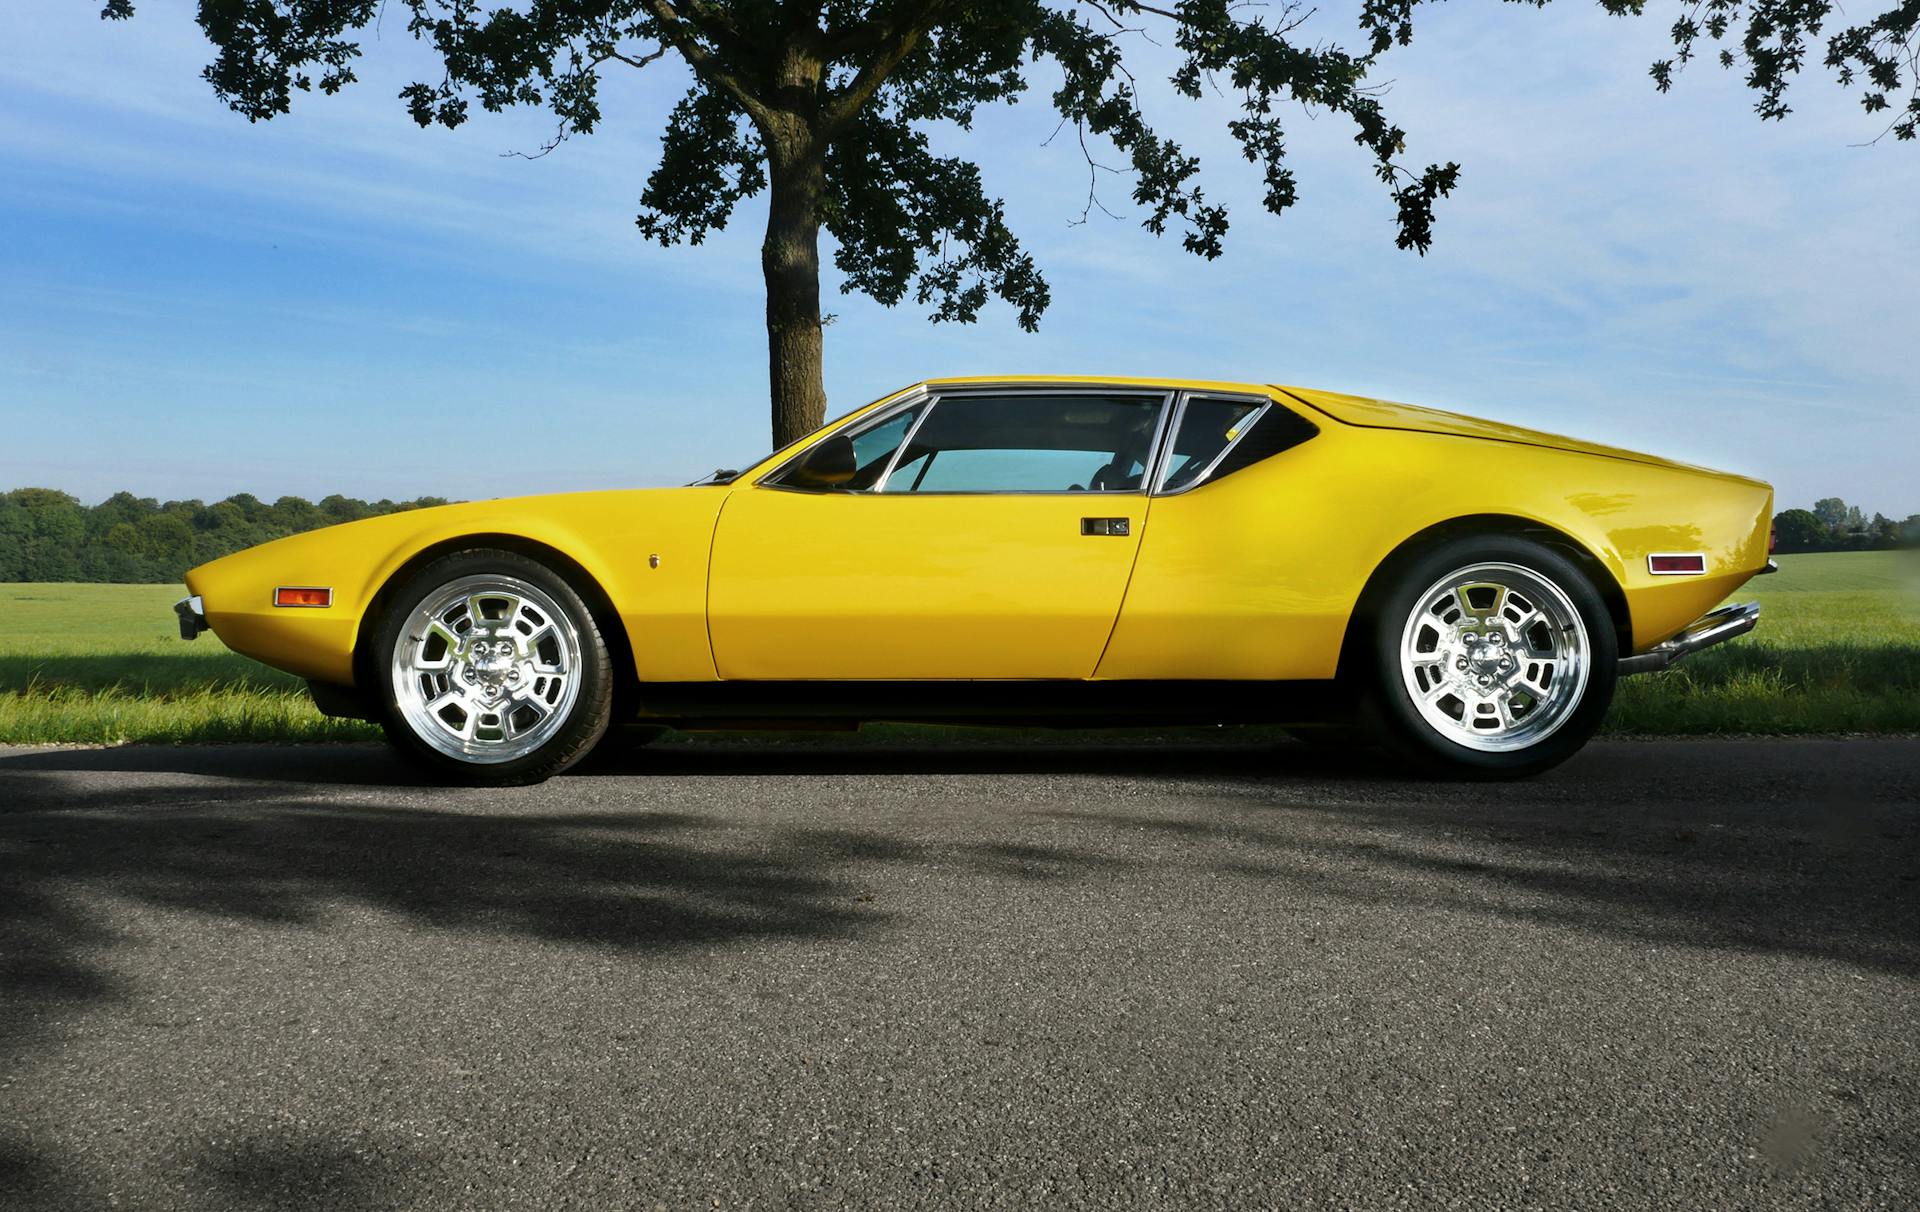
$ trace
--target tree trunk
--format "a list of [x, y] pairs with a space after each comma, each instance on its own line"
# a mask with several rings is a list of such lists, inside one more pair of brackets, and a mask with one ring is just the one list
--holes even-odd
[[773, 442], [776, 450], [816, 430], [824, 421], [826, 401], [823, 378], [823, 341], [819, 293], [819, 210], [824, 191], [825, 167], [806, 130], [796, 121], [795, 128], [769, 140], [770, 211], [762, 255], [765, 284]]

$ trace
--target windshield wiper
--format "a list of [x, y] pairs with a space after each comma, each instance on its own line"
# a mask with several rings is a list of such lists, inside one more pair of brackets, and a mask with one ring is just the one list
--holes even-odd
[[710, 474], [692, 482], [689, 486], [700, 486], [723, 485], [731, 483], [740, 476], [741, 471], [733, 469], [717, 469]]

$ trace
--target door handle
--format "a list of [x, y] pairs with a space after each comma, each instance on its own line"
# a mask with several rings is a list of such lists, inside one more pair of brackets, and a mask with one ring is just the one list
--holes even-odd
[[1080, 531], [1083, 536], [1104, 536], [1125, 537], [1130, 534], [1130, 519], [1126, 517], [1082, 517]]

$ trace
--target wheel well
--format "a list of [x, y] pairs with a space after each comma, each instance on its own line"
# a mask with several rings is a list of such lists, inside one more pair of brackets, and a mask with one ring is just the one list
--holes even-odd
[[1461, 517], [1436, 524], [1402, 541], [1377, 567], [1364, 588], [1348, 621], [1340, 657], [1339, 674], [1346, 675], [1365, 648], [1365, 629], [1376, 618], [1377, 604], [1393, 583], [1398, 569], [1421, 551], [1435, 543], [1470, 536], [1495, 536], [1525, 538], [1544, 544], [1568, 557], [1587, 577], [1605, 603], [1614, 624], [1621, 654], [1632, 651], [1630, 610], [1622, 587], [1593, 553], [1575, 539], [1554, 528], [1532, 520], [1509, 515], [1490, 514]]
[[393, 572], [375, 593], [361, 619], [355, 642], [353, 665], [356, 687], [364, 694], [373, 691], [373, 641], [394, 592], [413, 572], [441, 556], [462, 550], [493, 549], [509, 551], [540, 562], [562, 577], [586, 604], [606, 644], [614, 673], [614, 705], [616, 721], [633, 705], [638, 689], [632, 646], [619, 613], [600, 584], [583, 566], [560, 550], [525, 537], [503, 534], [473, 534], [445, 540], [421, 550]]

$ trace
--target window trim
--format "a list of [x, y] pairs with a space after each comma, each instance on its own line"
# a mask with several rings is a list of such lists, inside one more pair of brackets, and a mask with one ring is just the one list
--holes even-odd
[[[773, 482], [804, 459], [811, 450], [830, 437], [843, 434], [850, 438], [885, 424], [901, 413], [929, 400], [935, 394], [920, 384], [884, 406], [859, 413], [823, 427], [803, 448], [752, 481], [754, 487], [813, 495], [839, 494], [846, 495], [872, 495], [875, 489], [853, 490], [834, 488], [809, 488]], [[892, 462], [924, 417], [924, 412], [909, 430], [890, 458], [889, 464], [876, 484], [883, 483], [893, 468]]]
[[[1135, 385], [1069, 384], [1033, 384], [1010, 381], [931, 387], [923, 385], [887, 406], [820, 434], [821, 441], [842, 432], [849, 435], [882, 425], [902, 411], [924, 401], [928, 404], [897, 446], [885, 471], [870, 489], [812, 489], [770, 482], [807, 455], [816, 441], [752, 482], [755, 487], [814, 495], [834, 494], [867, 497], [915, 498], [965, 496], [1060, 496], [1102, 498], [1149, 495], [1166, 445], [1173, 431], [1170, 423], [1181, 394], [1177, 389]], [[884, 489], [899, 465], [899, 460], [929, 415], [947, 398], [974, 396], [1003, 396], [1013, 394], [1038, 397], [1071, 396], [1128, 397], [1158, 403], [1154, 430], [1138, 489], [1021, 489], [937, 490], [888, 494]]]
[[927, 419], [940, 404], [940, 395], [930, 392], [926, 395], [927, 405], [914, 420], [890, 456], [887, 466], [869, 491], [873, 496], [885, 495], [887, 485], [898, 468], [900, 460]]
[[[1180, 391], [1173, 421], [1162, 444], [1160, 463], [1150, 481], [1153, 485], [1152, 495], [1157, 497], [1181, 495], [1209, 483], [1214, 472], [1230, 453], [1279, 404], [1272, 396], [1252, 393], [1200, 390]], [[1196, 399], [1209, 401], [1242, 402], [1256, 405], [1236, 433], [1192, 480], [1171, 491], [1164, 486], [1171, 468], [1172, 449], [1189, 403]]]

